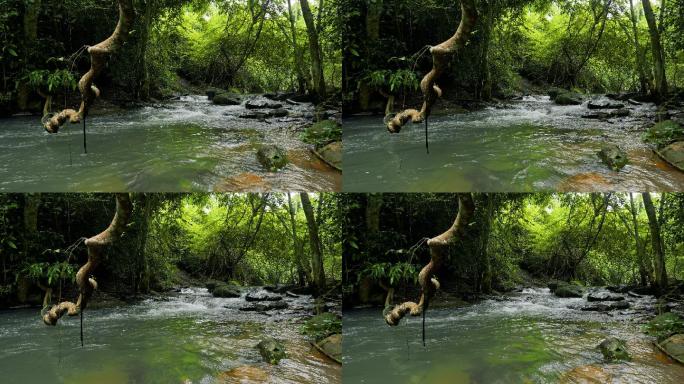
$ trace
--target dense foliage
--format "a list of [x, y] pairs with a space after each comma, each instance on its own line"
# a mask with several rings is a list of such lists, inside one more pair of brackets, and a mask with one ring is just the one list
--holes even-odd
[[[656, 284], [657, 255], [653, 248], [651, 228], [641, 194], [505, 194], [475, 194], [476, 215], [463, 240], [451, 248], [449, 263], [443, 269], [441, 279], [443, 286], [463, 294], [508, 290], [518, 285], [541, 283], [549, 279], [559, 279], [593, 285]], [[346, 299], [361, 301], [374, 299], [363, 290], [373, 289], [382, 294], [381, 288], [416, 286], [417, 274], [430, 258], [423, 239], [439, 235], [452, 224], [457, 210], [457, 198], [450, 194], [361, 194], [344, 196], [345, 227], [344, 274]], [[681, 229], [684, 219], [684, 194], [662, 194], [651, 196], [663, 245], [666, 272], [670, 283], [684, 279], [684, 240]], [[376, 302], [383, 296], [375, 296]]]
[[[307, 30], [299, 0], [192, 0], [135, 0], [136, 18], [130, 37], [121, 51], [111, 58], [108, 70], [96, 82], [105, 93], [103, 97], [125, 100], [147, 100], [151, 97], [159, 99], [187, 91], [188, 82], [198, 86], [208, 85], [243, 92], [292, 90], [315, 93], [311, 79], [312, 64]], [[12, 112], [17, 110], [39, 110], [48, 94], [59, 96], [60, 105], [78, 96], [72, 85], [89, 67], [88, 56], [82, 48], [103, 40], [113, 32], [118, 17], [117, 2], [110, 0], [2, 0], [0, 14], [0, 69], [3, 78], [0, 84], [0, 112]], [[333, 1], [309, 1], [318, 35], [324, 78], [328, 87], [336, 90], [341, 82], [341, 57], [337, 3]]]
[[[287, 283], [305, 286], [313, 284], [312, 255], [307, 223], [298, 194], [264, 194], [133, 194], [133, 215], [123, 237], [111, 250], [106, 261], [98, 268], [97, 277], [102, 290], [126, 295], [188, 284], [188, 279], [213, 279], [251, 285]], [[75, 273], [87, 257], [81, 238], [94, 235], [110, 223], [114, 209], [114, 200], [111, 194], [1, 194], [0, 199], [0, 305], [34, 302], [50, 287], [55, 290], [72, 289]], [[339, 281], [341, 272], [341, 256], [339, 210], [336, 196], [332, 194], [319, 194], [311, 197], [317, 223], [325, 277], [331, 282]]]
[[[590, 92], [653, 91], [656, 71], [649, 29], [641, 0], [489, 0], [477, 2], [479, 17], [477, 25], [465, 50], [454, 61], [442, 85], [448, 90], [447, 97], [469, 100], [487, 100], [492, 97], [507, 98], [552, 85]], [[460, 18], [459, 2], [447, 0], [418, 1], [414, 0], [345, 0], [346, 16], [343, 47], [345, 55], [344, 97], [349, 109], [380, 109], [376, 102], [384, 100], [390, 94], [402, 99], [415, 95], [418, 81], [431, 67], [431, 58], [425, 46], [439, 44], [454, 33]], [[684, 50], [681, 43], [684, 39], [684, 3], [680, 0], [651, 1], [665, 58], [665, 71], [670, 91], [684, 87]]]

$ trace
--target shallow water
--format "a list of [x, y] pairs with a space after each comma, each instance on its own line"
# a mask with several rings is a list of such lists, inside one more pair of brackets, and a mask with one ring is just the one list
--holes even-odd
[[[77, 318], [63, 318], [55, 328], [43, 325], [38, 310], [22, 310], [0, 311], [0, 370], [3, 383], [97, 383], [101, 384], [142, 383], [227, 383], [236, 382], [231, 369], [253, 366], [272, 383], [337, 383], [341, 381], [341, 366], [329, 361], [308, 344], [298, 332], [300, 325], [296, 320], [302, 312], [293, 310], [278, 311], [278, 315], [270, 317], [252, 312], [243, 312], [236, 310], [245, 300], [214, 298], [204, 289], [185, 289], [179, 296], [164, 300], [148, 300], [139, 304], [104, 310], [90, 309], [85, 312], [84, 323], [85, 347], [81, 349], [79, 339], [79, 322]], [[274, 337], [284, 341], [288, 356], [276, 366], [265, 364], [254, 346], [265, 337]], [[308, 308], [312, 306], [312, 297], [305, 296], [295, 299], [287, 299], [291, 308]]]
[[[616, 383], [684, 383], [684, 366], [672, 362], [652, 345], [652, 339], [641, 333], [629, 309], [615, 316], [569, 308], [580, 303], [584, 299], [563, 299], [553, 296], [548, 289], [528, 289], [508, 297], [504, 301], [488, 300], [468, 307], [430, 310], [426, 319], [426, 348], [421, 344], [421, 318], [410, 318], [397, 327], [390, 327], [385, 324], [379, 309], [344, 311], [344, 383], [460, 383], [573, 383], [577, 382]], [[603, 363], [601, 353], [596, 347], [604, 339], [611, 336], [626, 340], [633, 359], [629, 362], [614, 364]], [[652, 305], [647, 299], [632, 301], [632, 308], [647, 307]], [[591, 377], [598, 381], [587, 381]]]
[[[575, 191], [616, 190], [648, 190], [661, 191], [680, 190], [684, 185], [684, 174], [661, 161], [640, 139], [643, 127], [655, 113], [655, 107], [651, 104], [628, 106], [632, 113], [630, 117], [604, 122], [580, 118], [582, 114], [589, 112], [586, 106], [557, 106], [546, 97], [526, 97], [524, 101], [513, 102], [503, 107], [492, 107], [469, 113], [457, 114], [446, 111], [429, 119], [430, 154], [426, 154], [423, 124], [409, 124], [398, 134], [391, 135], [386, 130], [379, 116], [349, 118], [344, 120], [345, 178], [344, 191], [426, 192], [480, 191], [499, 192], [553, 190]], [[617, 144], [629, 154], [630, 162], [620, 173], [609, 170], [596, 155], [602, 144]]]
[[[289, 127], [303, 123], [295, 118], [271, 119], [267, 122], [237, 118], [239, 114], [246, 111], [243, 106], [215, 106], [204, 96], [190, 96], [165, 104], [115, 112], [95, 113], [87, 119], [87, 140], [88, 154], [83, 154], [82, 126], [66, 124], [57, 135], [45, 133], [37, 116], [6, 118], [0, 120], [0, 191], [39, 191], [43, 192], [88, 191], [209, 191], [232, 190], [285, 190], [332, 191], [341, 189], [341, 175], [318, 160], [298, 138], [299, 133]], [[286, 168], [276, 173], [264, 171], [256, 159], [256, 150], [259, 144], [276, 144], [286, 149], [292, 161]], [[292, 107], [300, 115], [312, 112], [310, 103]]]

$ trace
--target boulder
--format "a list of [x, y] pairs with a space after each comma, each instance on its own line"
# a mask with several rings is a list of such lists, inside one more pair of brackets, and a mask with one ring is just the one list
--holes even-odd
[[656, 344], [658, 347], [670, 357], [680, 363], [684, 364], [684, 334], [676, 334], [671, 336], [663, 341]]
[[282, 300], [282, 296], [263, 291], [259, 291], [255, 292], [250, 292], [245, 296], [245, 300], [249, 302], [262, 301], [277, 301]]
[[561, 284], [557, 286], [554, 292], [555, 295], [562, 298], [581, 297], [583, 296], [584, 291], [583, 287], [571, 284]]
[[607, 286], [606, 289], [611, 292], [616, 293], [625, 293], [629, 292], [630, 288], [630, 286], [622, 284], [621, 285], [611, 286]]
[[555, 100], [560, 94], [564, 94], [569, 92], [568, 90], [560, 88], [554, 87], [553, 87], [548, 90], [548, 95], [550, 96], [551, 100]]
[[588, 293], [587, 299], [589, 302], [608, 301], [620, 301], [625, 300], [624, 296], [608, 292], [594, 292], [589, 294]]
[[289, 115], [289, 113], [286, 109], [282, 108], [278, 108], [269, 112], [269, 117], [285, 117]]
[[241, 297], [241, 292], [239, 288], [234, 286], [226, 285], [218, 285], [213, 289], [212, 293], [214, 297], [231, 298]]
[[550, 280], [547, 285], [549, 289], [553, 292], [557, 289], [559, 285], [568, 284], [564, 282], [557, 280]]
[[603, 355], [605, 361], [614, 362], [624, 360], [630, 360], [630, 357], [625, 341], [612, 337], [611, 337], [604, 340], [599, 344], [599, 348]]
[[263, 383], [270, 382], [271, 378], [270, 374], [260, 367], [252, 366], [240, 366], [242, 367], [237, 367], [224, 372], [218, 375], [214, 384], [224, 384], [247, 383]]
[[607, 165], [614, 171], [618, 171], [624, 167], [628, 163], [628, 159], [626, 153], [616, 145], [603, 145], [601, 149], [597, 154], [602, 161]]
[[337, 169], [342, 171], [342, 156], [343, 150], [341, 141], [336, 141], [326, 145], [320, 149], [316, 150], [318, 156], [328, 164]]
[[330, 358], [339, 363], [341, 363], [342, 351], [342, 334], [333, 334], [319, 342], [314, 344], [317, 349]]
[[249, 111], [251, 112], [246, 112], [239, 115], [238, 116], [239, 118], [248, 119], [252, 119], [263, 120], [270, 117], [269, 113], [268, 112], [256, 111]]
[[256, 99], [251, 99], [246, 102], [245, 107], [248, 109], [275, 109], [282, 108], [282, 103], [274, 102], [269, 100], [265, 98], [254, 98]]
[[279, 341], [273, 338], [268, 338], [259, 342], [256, 347], [264, 360], [264, 361], [274, 365], [279, 363], [280, 360], [286, 357], [286, 353], [284, 345]]
[[321, 340], [331, 335], [342, 333], [342, 323], [340, 318], [334, 314], [329, 312], [325, 312], [314, 316], [305, 322], [302, 328], [303, 333], [314, 338], [314, 340]]
[[620, 103], [602, 102], [594, 101], [590, 101], [587, 106], [588, 108], [592, 110], [603, 109], [621, 109], [625, 107], [625, 105]]
[[684, 171], [684, 141], [679, 141], [668, 145], [664, 148], [658, 151], [659, 156], [660, 156], [667, 162], [680, 170]]
[[554, 100], [556, 104], [561, 105], [578, 105], [582, 104], [582, 97], [580, 94], [572, 92], [568, 92], [566, 93], [562, 93], [557, 96]]
[[243, 306], [238, 309], [241, 311], [248, 311], [261, 312], [265, 312], [273, 310], [279, 310], [288, 308], [288, 304], [284, 301], [273, 301], [271, 302], [258, 302]]
[[592, 304], [586, 305], [580, 308], [583, 311], [590, 311], [607, 312], [615, 310], [621, 310], [628, 309], [630, 306], [629, 302], [622, 300], [624, 301], [617, 301], [599, 302]]
[[209, 292], [213, 292], [214, 289], [218, 286], [222, 285], [226, 285], [226, 283], [222, 281], [216, 280], [210, 279], [212, 280], [208, 280], [205, 284], [206, 289], [207, 288]]
[[225, 94], [217, 94], [212, 98], [212, 102], [217, 105], [237, 105], [241, 104], [241, 100], [237, 97], [229, 94], [223, 93]]
[[264, 168], [270, 171], [277, 171], [285, 167], [288, 163], [287, 156], [285, 150], [275, 145], [263, 145], [258, 149], [257, 154], [257, 159]]

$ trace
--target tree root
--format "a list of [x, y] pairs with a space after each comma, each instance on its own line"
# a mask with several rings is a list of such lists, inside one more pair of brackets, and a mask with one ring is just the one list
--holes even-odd
[[88, 260], [79, 270], [76, 275], [76, 282], [79, 288], [79, 295], [76, 303], [65, 301], [55, 305], [43, 315], [43, 320], [46, 325], [56, 325], [58, 320], [65, 314], [72, 316], [79, 315], [86, 307], [93, 293], [97, 288], [97, 283], [91, 275], [102, 259], [105, 249], [121, 236], [127, 224], [131, 214], [132, 206], [128, 193], [116, 194], [116, 212], [114, 217], [108, 228], [98, 234], [84, 241], [88, 251]]
[[383, 314], [385, 320], [388, 325], [393, 326], [398, 325], [401, 319], [408, 314], [412, 316], [418, 316], [427, 310], [429, 301], [440, 287], [436, 274], [448, 254], [449, 246], [455, 242], [458, 237], [462, 236], [474, 212], [475, 207], [471, 193], [458, 194], [459, 208], [457, 216], [453, 224], [448, 230], [441, 234], [428, 240], [427, 244], [430, 250], [431, 258], [430, 262], [422, 268], [419, 274], [418, 280], [422, 290], [420, 298], [418, 303], [412, 302], [405, 302], [392, 308], [387, 307]]
[[478, 16], [474, 0], [460, 0], [461, 6], [461, 20], [458, 28], [454, 35], [447, 40], [436, 46], [429, 48], [433, 58], [433, 69], [423, 77], [420, 86], [424, 97], [424, 101], [421, 110], [412, 109], [408, 109], [397, 114], [386, 123], [387, 128], [390, 133], [399, 133], [401, 129], [409, 120], [414, 123], [420, 123], [430, 115], [433, 106], [437, 99], [442, 96], [442, 90], [436, 83], [437, 79], [447, 70], [451, 57], [465, 46], [476, 23]]
[[118, 23], [112, 35], [105, 40], [93, 46], [86, 48], [91, 57], [91, 67], [80, 79], [78, 85], [82, 97], [79, 110], [70, 109], [66, 109], [52, 116], [42, 124], [48, 133], [57, 133], [62, 125], [68, 121], [73, 124], [78, 123], [87, 115], [89, 108], [94, 100], [100, 95], [100, 91], [93, 83], [94, 79], [99, 75], [106, 65], [106, 61], [108, 56], [116, 52], [126, 39], [132, 26], [135, 14], [132, 2], [132, 0], [118, 0], [119, 10], [119, 18]]

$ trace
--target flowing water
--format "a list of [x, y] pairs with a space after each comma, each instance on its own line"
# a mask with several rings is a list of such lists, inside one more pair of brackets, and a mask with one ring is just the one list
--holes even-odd
[[[510, 295], [501, 300], [488, 300], [463, 308], [431, 309], [426, 319], [426, 348], [421, 344], [421, 318], [410, 318], [397, 327], [390, 327], [385, 324], [379, 309], [369, 310], [345, 311], [343, 357], [345, 383], [413, 383], [430, 384], [453, 383], [463, 384], [476, 383], [657, 383], [664, 384], [684, 382], [684, 366], [670, 360], [652, 345], [652, 339], [641, 332], [636, 320], [642, 310], [652, 306], [652, 298], [629, 299], [633, 309], [609, 314], [581, 311], [575, 308], [586, 300], [581, 298], [563, 299], [555, 297], [546, 289], [527, 289], [520, 293]], [[604, 363], [597, 345], [606, 337], [617, 337], [626, 341], [633, 361], [613, 364]]]
[[[241, 298], [214, 298], [204, 289], [185, 289], [177, 296], [164, 299], [147, 300], [138, 304], [109, 309], [87, 309], [84, 318], [85, 347], [80, 347], [78, 318], [63, 318], [55, 328], [42, 324], [38, 310], [13, 310], [0, 312], [0, 376], [3, 383], [54, 383], [115, 384], [130, 383], [143, 384], [232, 383], [241, 382], [236, 376], [254, 378], [254, 383], [262, 382], [265, 378], [272, 383], [341, 383], [341, 367], [316, 351], [298, 332], [301, 325], [297, 319], [314, 304], [309, 295], [294, 299], [285, 298], [291, 307], [271, 316], [237, 310], [245, 301]], [[283, 341], [289, 356], [274, 366], [264, 363], [254, 346], [265, 337], [274, 337]]]
[[[262, 121], [238, 118], [246, 110], [243, 105], [233, 106], [215, 106], [204, 96], [189, 96], [163, 104], [133, 109], [94, 113], [87, 119], [87, 154], [83, 153], [82, 126], [66, 124], [58, 134], [45, 133], [37, 116], [0, 118], [0, 191], [39, 191], [43, 192], [88, 191], [170, 191], [277, 190], [332, 191], [341, 189], [341, 175], [317, 159], [299, 139], [299, 134], [291, 127], [304, 124], [304, 116], [311, 115], [313, 105], [306, 103], [288, 107], [291, 117]], [[266, 172], [256, 159], [256, 148], [262, 144], [277, 144], [287, 151], [290, 163], [280, 172]]]
[[[547, 97], [527, 97], [523, 100], [470, 113], [457, 114], [447, 111], [442, 115], [429, 117], [430, 154], [426, 154], [423, 124], [408, 124], [399, 134], [389, 135], [379, 116], [354, 117], [344, 120], [345, 177], [344, 191], [427, 192], [480, 191], [497, 192], [552, 190], [580, 191], [613, 190], [653, 190], [661, 191], [680, 190], [684, 185], [684, 173], [678, 171], [659, 159], [640, 139], [643, 128], [654, 117], [655, 109], [653, 103], [627, 107], [632, 111], [630, 117], [605, 121], [585, 119], [580, 117], [589, 111], [586, 106], [557, 106]], [[616, 144], [628, 153], [630, 162], [621, 172], [612, 172], [596, 155], [603, 144]]]

